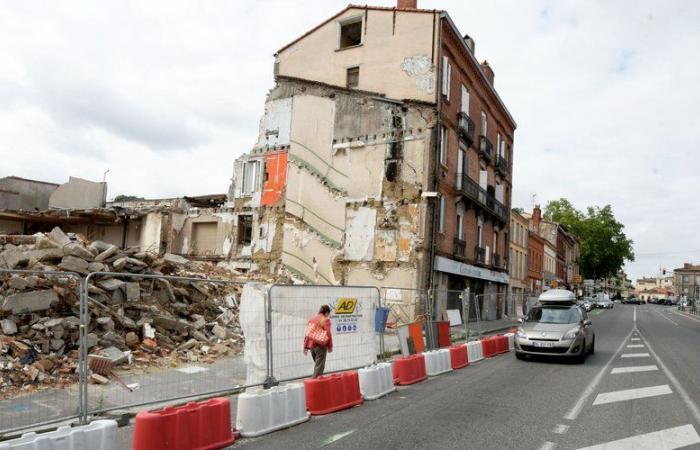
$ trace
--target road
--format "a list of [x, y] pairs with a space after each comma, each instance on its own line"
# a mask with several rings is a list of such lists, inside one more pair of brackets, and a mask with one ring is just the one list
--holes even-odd
[[296, 450], [321, 448], [344, 449], [371, 448], [489, 449], [642, 448], [647, 449], [700, 448], [700, 412], [697, 406], [700, 402], [700, 353], [696, 350], [700, 337], [700, 319], [681, 315], [671, 307], [618, 305], [612, 310], [596, 310], [591, 315], [596, 334], [596, 353], [580, 365], [547, 359], [519, 361], [511, 354], [499, 356], [409, 387], [404, 387], [386, 397], [343, 412], [315, 418], [304, 424], [259, 438], [240, 440], [233, 448], [260, 449], [292, 448]]

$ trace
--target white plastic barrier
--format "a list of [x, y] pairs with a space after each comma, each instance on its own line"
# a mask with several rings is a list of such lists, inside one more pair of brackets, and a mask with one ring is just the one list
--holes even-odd
[[39, 434], [33, 432], [25, 434], [20, 438], [0, 443], [0, 450], [89, 450], [117, 450], [117, 422], [113, 420], [96, 420], [87, 425], [75, 427], [62, 426], [55, 431]]
[[507, 337], [508, 337], [509, 349], [509, 351], [513, 351], [514, 349], [514, 338], [515, 334], [513, 333], [507, 333], [503, 335]]
[[309, 420], [310, 415], [306, 410], [306, 401], [304, 385], [299, 383], [291, 383], [267, 389], [259, 388], [248, 390], [238, 396], [236, 423], [236, 429], [243, 437], [254, 437], [266, 434], [280, 429], [289, 427]]
[[425, 360], [426, 370], [427, 376], [434, 376], [451, 371], [452, 371], [450, 354], [449, 349], [440, 349], [438, 350], [428, 351], [423, 353]]
[[373, 400], [381, 397], [391, 392], [396, 390], [394, 384], [392, 363], [384, 362], [386, 363], [378, 363], [358, 370], [359, 376], [360, 390], [365, 400]]
[[479, 361], [483, 359], [483, 349], [480, 341], [471, 341], [467, 343], [468, 353], [468, 359], [470, 363]]

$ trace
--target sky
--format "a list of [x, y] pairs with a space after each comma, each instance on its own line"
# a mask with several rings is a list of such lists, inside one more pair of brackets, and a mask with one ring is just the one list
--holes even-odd
[[[273, 54], [277, 49], [343, 8], [347, 2], [334, 0], [180, 1], [55, 1], [7, 2], [0, 12], [0, 177], [12, 175], [60, 183], [72, 175], [98, 181], [106, 177], [110, 198], [121, 193], [156, 198], [228, 192], [234, 159], [254, 145], [267, 91], [273, 86]], [[543, 206], [550, 200], [566, 196], [578, 208], [609, 203], [635, 245], [636, 261], [626, 265], [632, 279], [691, 262], [700, 263], [700, 210], [697, 205], [700, 189], [700, 86], [700, 1], [663, 1], [419, 0], [419, 7], [447, 10], [461, 31], [475, 38], [477, 59], [487, 59], [495, 72], [495, 85], [518, 124], [514, 143], [513, 204], [530, 211], [535, 201]], [[393, 6], [392, 0], [376, 0], [372, 5]]]

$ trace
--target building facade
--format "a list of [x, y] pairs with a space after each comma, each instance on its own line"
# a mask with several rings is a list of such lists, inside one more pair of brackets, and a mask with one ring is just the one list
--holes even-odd
[[674, 292], [677, 298], [683, 297], [682, 298], [697, 302], [700, 298], [700, 265], [694, 265], [686, 262], [681, 268], [673, 269], [674, 276], [673, 280], [674, 286]]
[[[236, 160], [230, 193], [233, 212], [234, 245], [231, 252], [232, 264], [256, 264], [260, 258], [267, 258], [266, 270], [284, 272], [294, 279], [309, 283], [392, 286], [459, 291], [468, 287], [476, 294], [505, 293], [508, 282], [509, 219], [514, 121], [493, 87], [493, 70], [475, 59], [473, 40], [463, 37], [445, 11], [417, 9], [415, 1], [402, 1], [394, 8], [351, 5], [279, 50], [275, 56], [275, 85], [268, 96], [257, 142], [251, 151]], [[498, 315], [501, 307], [492, 295], [494, 303], [481, 308], [485, 315]], [[458, 298], [442, 297], [435, 311], [454, 306]]]
[[529, 234], [529, 224], [528, 220], [516, 211], [511, 211], [510, 234], [510, 253], [509, 258], [510, 292], [515, 295], [521, 295], [530, 290], [529, 285], [528, 261], [530, 257], [528, 252]]
[[528, 285], [527, 289], [531, 295], [536, 296], [542, 293], [543, 289], [544, 269], [544, 241], [539, 235], [539, 234], [529, 230], [528, 235]]

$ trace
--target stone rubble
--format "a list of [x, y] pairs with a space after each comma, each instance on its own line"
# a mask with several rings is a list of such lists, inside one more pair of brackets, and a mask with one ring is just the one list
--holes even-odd
[[[91, 272], [180, 276], [204, 279], [198, 282], [96, 274], [91, 277], [88, 286], [87, 348], [93, 358], [106, 358], [115, 370], [145, 370], [154, 365], [172, 367], [182, 363], [210, 363], [220, 356], [242, 354], [244, 341], [238, 318], [238, 298], [241, 286], [207, 282], [205, 277], [245, 282], [245, 278], [209, 264], [192, 261], [184, 257], [167, 253], [162, 256], [129, 248], [125, 249], [100, 241], [89, 242], [81, 235], [66, 233], [56, 226], [50, 233], [38, 233], [32, 237], [0, 240], [0, 269], [77, 273], [84, 277]], [[65, 274], [0, 273], [0, 396], [7, 398], [35, 390], [69, 386], [78, 380], [80, 316], [79, 281]], [[109, 374], [89, 373], [89, 382], [99, 384], [110, 383]]]

